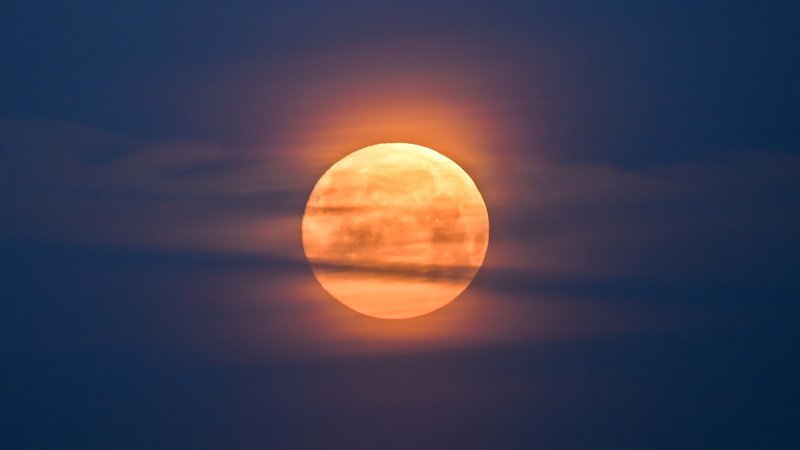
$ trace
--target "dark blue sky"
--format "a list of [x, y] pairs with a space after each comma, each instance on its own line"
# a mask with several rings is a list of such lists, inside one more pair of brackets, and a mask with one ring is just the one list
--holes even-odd
[[[0, 166], [0, 410], [2, 448], [401, 448], [552, 449], [797, 448], [800, 296], [800, 8], [794, 2], [434, 2], [130, 2], [5, 2], [0, 8], [0, 134], [3, 162]], [[402, 140], [430, 146], [453, 158], [472, 175], [487, 201], [492, 229], [486, 263], [467, 293], [446, 308], [414, 321], [389, 323], [356, 315], [322, 292], [301, 253], [300, 217], [314, 182], [336, 159], [367, 144]]]

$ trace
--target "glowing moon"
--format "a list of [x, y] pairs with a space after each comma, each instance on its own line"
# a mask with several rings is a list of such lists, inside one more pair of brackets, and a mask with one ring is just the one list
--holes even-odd
[[369, 316], [388, 319], [410, 318], [426, 314], [448, 304], [468, 286], [482, 264], [488, 244], [489, 228], [488, 213], [481, 194], [468, 174], [450, 159], [426, 147], [403, 143], [390, 143], [367, 147], [350, 154], [331, 166], [317, 182], [307, 203], [302, 223], [302, 235], [304, 250], [316, 277], [324, 289], [342, 303], [356, 311]]

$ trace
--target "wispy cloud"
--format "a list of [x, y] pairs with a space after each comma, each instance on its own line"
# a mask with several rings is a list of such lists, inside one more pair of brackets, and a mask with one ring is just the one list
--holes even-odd
[[[234, 147], [195, 141], [141, 142], [73, 124], [3, 123], [3, 139], [17, 150], [0, 172], [3, 188], [3, 238], [6, 242], [41, 241], [87, 249], [104, 249], [118, 256], [132, 251], [151, 256], [133, 261], [160, 261], [175, 268], [192, 268], [204, 260], [217, 270], [217, 295], [197, 294], [208, 308], [227, 310], [221, 329], [234, 330], [221, 337], [204, 317], [186, 318], [183, 331], [172, 331], [180, 345], [211, 345], [249, 357], [263, 352], [309, 354], [393, 348], [405, 351], [425, 340], [425, 348], [624, 332], [661, 330], [684, 325], [683, 320], [709, 321], [703, 305], [722, 296], [746, 295], [775, 277], [776, 263], [762, 264], [765, 259], [785, 258], [787, 267], [795, 267], [800, 219], [789, 213], [798, 201], [796, 174], [800, 166], [797, 157], [773, 153], [750, 153], [728, 158], [628, 169], [606, 164], [575, 164], [493, 153], [492, 169], [478, 179], [490, 210], [491, 234], [486, 264], [461, 299], [437, 313], [409, 322], [377, 325], [333, 301], [316, 283], [303, 255], [300, 226], [305, 200], [318, 174], [319, 162], [309, 163], [287, 148]], [[685, 300], [703, 298], [697, 305], [687, 305]]]

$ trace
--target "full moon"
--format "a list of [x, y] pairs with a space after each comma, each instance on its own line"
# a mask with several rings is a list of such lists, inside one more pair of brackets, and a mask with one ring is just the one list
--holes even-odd
[[331, 166], [317, 182], [306, 205], [302, 223], [303, 247], [315, 276], [325, 290], [343, 304], [364, 315], [385, 319], [404, 319], [424, 315], [447, 305], [466, 289], [483, 263], [489, 236], [489, 220], [485, 203], [475, 184], [466, 172], [453, 161], [429, 148], [405, 143], [388, 143], [370, 146], [351, 153]]

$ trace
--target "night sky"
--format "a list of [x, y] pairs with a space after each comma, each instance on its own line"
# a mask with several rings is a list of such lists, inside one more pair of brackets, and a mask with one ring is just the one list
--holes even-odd
[[[800, 449], [800, 7], [797, 2], [489, 1], [188, 2], [8, 1], [0, 9], [0, 449]], [[318, 177], [337, 160], [361, 147], [383, 142], [409, 142], [431, 147], [453, 159], [471, 175], [486, 199], [492, 230], [485, 264], [467, 291], [447, 307], [417, 319], [389, 321], [364, 317], [335, 301], [321, 288], [303, 254], [300, 225], [306, 201]]]

